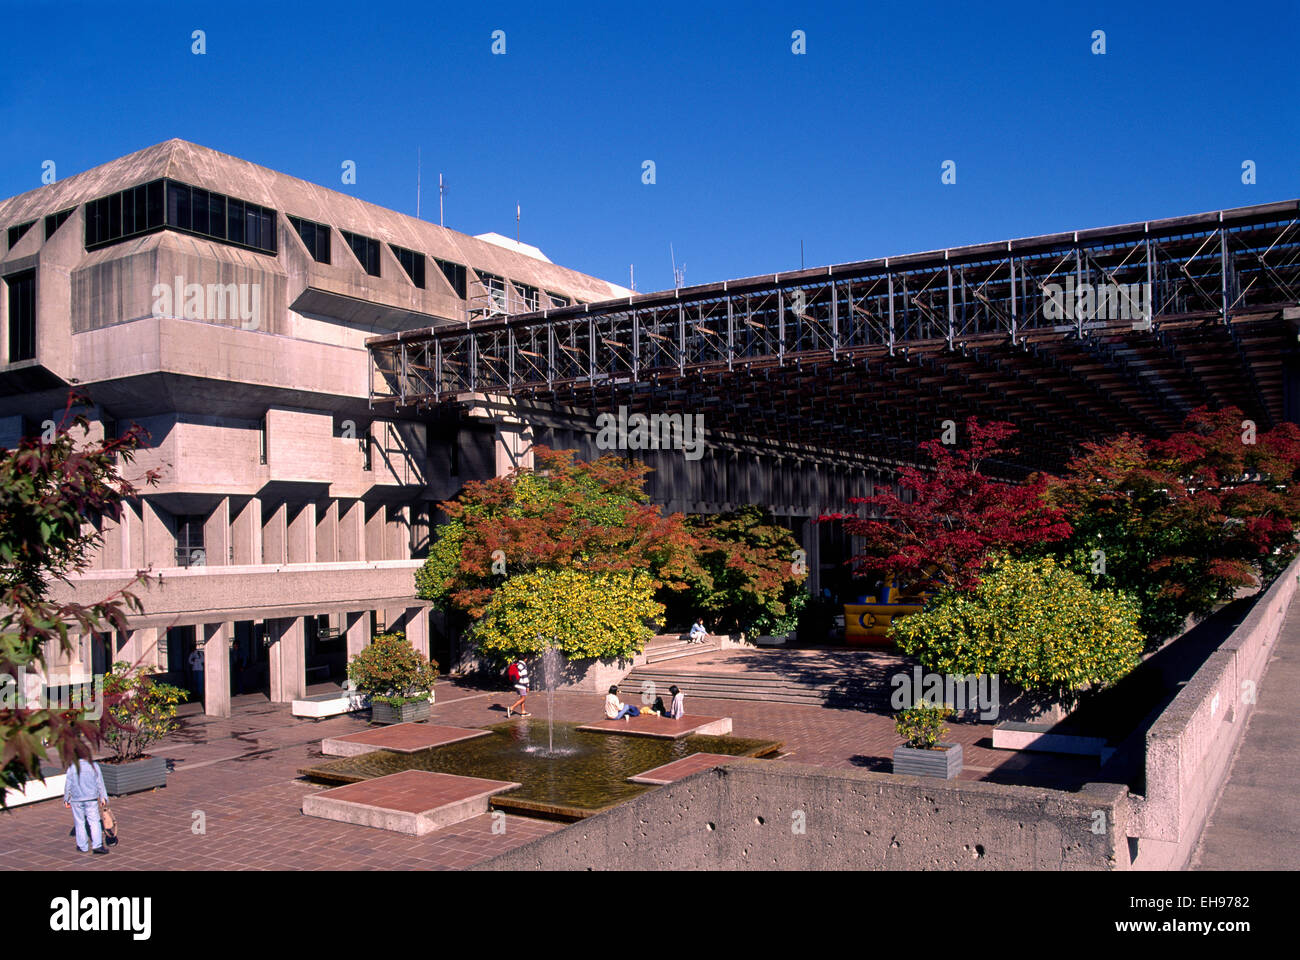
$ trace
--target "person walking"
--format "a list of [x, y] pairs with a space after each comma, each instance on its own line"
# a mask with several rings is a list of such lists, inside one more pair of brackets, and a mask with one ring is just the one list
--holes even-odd
[[191, 670], [196, 696], [201, 700], [205, 700], [206, 696], [204, 679], [205, 673], [205, 659], [203, 647], [196, 646], [189, 656], [188, 661]]
[[514, 703], [507, 707], [507, 718], [511, 717], [513, 711], [518, 710], [521, 717], [532, 717], [530, 713], [526, 712], [526, 698], [529, 692], [530, 684], [528, 669], [527, 665], [523, 659], [517, 659], [510, 667], [508, 673], [518, 697]]
[[240, 653], [240, 648], [238, 640], [234, 640], [231, 644], [229, 656], [231, 685], [233, 695], [242, 695], [242, 667]]
[[65, 806], [73, 812], [77, 848], [81, 853], [92, 852], [96, 855], [106, 855], [109, 850], [104, 846], [100, 807], [107, 807], [108, 799], [99, 765], [92, 760], [78, 759], [67, 769], [64, 796]]

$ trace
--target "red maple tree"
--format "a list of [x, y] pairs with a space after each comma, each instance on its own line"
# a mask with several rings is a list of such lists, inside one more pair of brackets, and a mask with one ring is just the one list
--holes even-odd
[[869, 513], [825, 514], [818, 521], [842, 520], [846, 532], [864, 540], [863, 550], [849, 561], [856, 575], [875, 575], [895, 584], [916, 589], [936, 589], [947, 585], [967, 590], [978, 583], [978, 572], [990, 552], [1061, 540], [1072, 533], [1063, 511], [1044, 500], [1047, 478], [1036, 474], [1023, 484], [994, 480], [981, 472], [981, 463], [994, 456], [1016, 452], [1004, 443], [1017, 431], [1007, 422], [981, 423], [973, 416], [966, 421], [967, 445], [948, 445], [936, 439], [918, 445], [933, 463], [929, 467], [910, 466], [900, 472], [895, 489], [850, 501], [853, 506], [866, 507]]

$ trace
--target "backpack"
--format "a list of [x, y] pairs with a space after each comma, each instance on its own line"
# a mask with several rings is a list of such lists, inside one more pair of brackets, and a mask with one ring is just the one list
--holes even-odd
[[508, 676], [513, 683], [518, 683], [520, 675], [518, 664], [513, 662], [508, 669]]

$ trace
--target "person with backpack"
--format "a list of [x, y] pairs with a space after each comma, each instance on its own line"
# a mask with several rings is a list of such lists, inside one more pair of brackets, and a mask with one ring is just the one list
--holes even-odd
[[527, 664], [522, 659], [518, 659], [509, 666], [508, 674], [515, 690], [519, 695], [517, 700], [507, 708], [507, 718], [511, 717], [513, 712], [517, 709], [520, 717], [531, 717], [532, 715], [525, 710], [527, 696], [529, 692], [530, 684]]

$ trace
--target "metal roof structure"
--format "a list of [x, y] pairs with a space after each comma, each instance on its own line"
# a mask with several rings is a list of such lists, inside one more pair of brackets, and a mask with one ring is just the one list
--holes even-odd
[[574, 306], [442, 325], [372, 338], [371, 407], [401, 410], [461, 402], [486, 394], [599, 411], [625, 406], [634, 411], [703, 413], [709, 431], [837, 451], [837, 459], [914, 460], [916, 442], [937, 436], [941, 420], [1010, 420], [1020, 428], [1018, 469], [1056, 469], [1084, 441], [1123, 431], [1166, 434], [1194, 407], [1235, 405], [1264, 429], [1288, 417], [1287, 367], [1294, 363], [1300, 314], [1300, 200], [1195, 215], [984, 244], [733, 280]]

